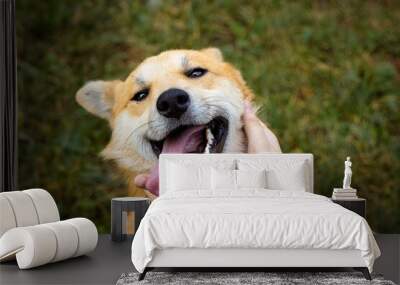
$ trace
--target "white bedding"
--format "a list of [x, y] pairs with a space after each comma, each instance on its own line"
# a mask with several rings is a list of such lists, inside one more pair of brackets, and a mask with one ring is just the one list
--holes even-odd
[[167, 193], [154, 201], [141, 222], [133, 241], [132, 248], [132, 261], [136, 269], [141, 273], [152, 258], [155, 249], [176, 248], [269, 248], [278, 249], [282, 248], [295, 249], [359, 249], [367, 267], [372, 272], [374, 260], [381, 254], [366, 220], [354, 213], [332, 202], [328, 198], [311, 193], [295, 191], [271, 191], [263, 189], [249, 189], [239, 191], [219, 191], [217, 198], [215, 193], [208, 195], [204, 192], [192, 191]]

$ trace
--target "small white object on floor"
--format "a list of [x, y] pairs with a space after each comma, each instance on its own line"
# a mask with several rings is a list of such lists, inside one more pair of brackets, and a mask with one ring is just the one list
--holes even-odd
[[97, 244], [98, 236], [96, 226], [89, 220], [85, 218], [77, 218], [61, 221], [57, 207], [53, 198], [48, 192], [42, 189], [29, 189], [31, 190], [7, 192], [0, 193], [0, 212], [1, 216], [0, 231], [0, 262], [9, 260], [16, 259], [20, 269], [26, 269], [36, 267], [48, 263], [55, 262], [69, 258], [79, 256], [94, 250]]

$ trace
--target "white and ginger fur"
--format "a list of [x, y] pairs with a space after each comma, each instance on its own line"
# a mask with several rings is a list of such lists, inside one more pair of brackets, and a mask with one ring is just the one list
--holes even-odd
[[[158, 55], [146, 59], [123, 81], [119, 80], [109, 81], [91, 81], [86, 84], [77, 92], [76, 97], [77, 102], [91, 113], [108, 121], [112, 130], [111, 140], [102, 152], [102, 156], [106, 159], [113, 160], [128, 174], [130, 180], [135, 173], [147, 171], [153, 166], [157, 158], [152, 149], [149, 140], [161, 140], [172, 130], [181, 125], [197, 125], [206, 124], [217, 116], [224, 116], [229, 122], [228, 134], [222, 151], [228, 153], [246, 151], [245, 141], [241, 117], [243, 112], [243, 99], [252, 100], [253, 94], [246, 84], [238, 70], [224, 61], [220, 50], [216, 48], [209, 48], [201, 50], [172, 50], [163, 52]], [[180, 88], [189, 94], [191, 103], [187, 111], [178, 119], [171, 120], [159, 114], [156, 108], [157, 97], [164, 91], [172, 88]], [[201, 67], [208, 70], [207, 74], [200, 78], [187, 78], [184, 73], [188, 68]], [[148, 88], [149, 94], [144, 100], [139, 102], [131, 100], [135, 93], [144, 88]]]

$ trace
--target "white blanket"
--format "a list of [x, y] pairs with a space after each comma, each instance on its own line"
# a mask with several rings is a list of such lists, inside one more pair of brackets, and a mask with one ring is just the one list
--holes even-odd
[[208, 195], [203, 192], [200, 197], [198, 191], [188, 191], [165, 194], [154, 201], [140, 224], [132, 244], [132, 261], [136, 269], [141, 273], [152, 258], [155, 249], [176, 248], [223, 248], [324, 249], [359, 249], [367, 267], [372, 272], [374, 260], [380, 256], [380, 252], [369, 226], [364, 218], [332, 202], [324, 196], [304, 192], [251, 189], [245, 190], [221, 193], [216, 198], [215, 193]]

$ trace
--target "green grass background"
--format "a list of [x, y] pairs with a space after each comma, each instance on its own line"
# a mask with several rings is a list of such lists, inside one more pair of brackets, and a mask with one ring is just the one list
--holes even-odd
[[359, 195], [368, 199], [368, 219], [374, 231], [390, 233], [400, 232], [400, 6], [400, 1], [138, 1], [61, 1], [38, 1], [18, 0], [17, 5], [19, 123], [19, 188], [40, 187], [48, 189], [56, 199], [63, 218], [82, 216], [93, 219], [101, 232], [109, 232], [111, 197], [125, 194], [126, 186], [115, 167], [99, 158], [98, 154], [108, 141], [110, 133], [106, 122], [87, 113], [76, 104], [74, 95], [84, 82], [93, 79], [123, 78], [143, 59], [164, 50], [174, 48], [199, 48], [214, 46], [221, 48], [226, 58], [241, 70], [245, 79], [256, 93], [256, 100], [262, 107], [261, 116], [277, 134], [284, 152], [312, 152], [315, 156], [315, 187], [317, 194], [330, 195], [333, 187], [342, 185], [343, 161], [348, 154], [353, 159], [353, 186], [359, 189]]

